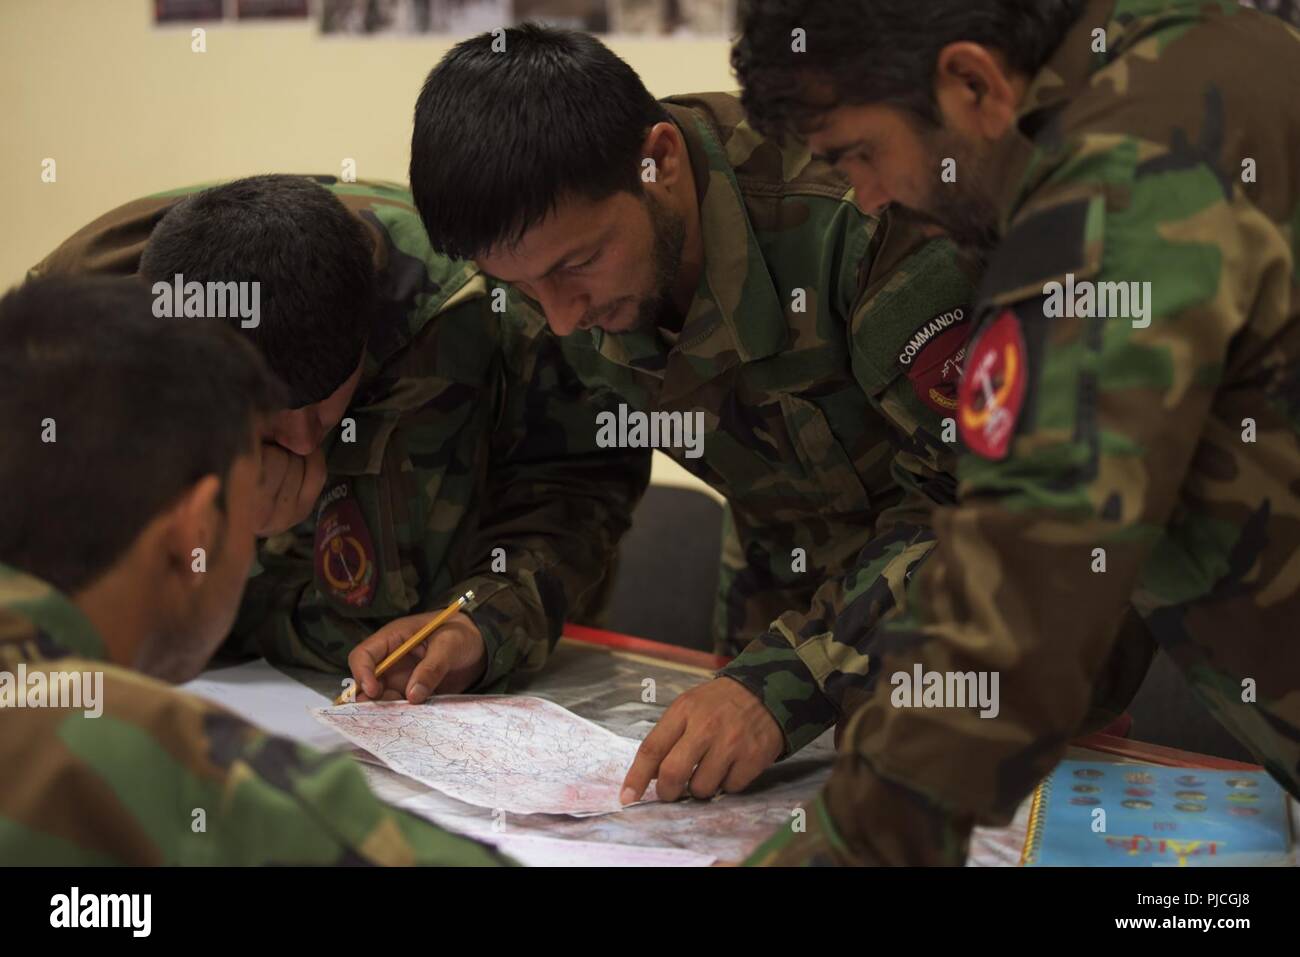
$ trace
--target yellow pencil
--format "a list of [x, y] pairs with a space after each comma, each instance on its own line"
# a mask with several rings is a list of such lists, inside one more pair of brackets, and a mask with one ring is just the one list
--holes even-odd
[[[473, 600], [475, 594], [471, 590], [452, 602], [444, 609], [392, 652], [378, 665], [375, 671], [376, 677], [380, 677], [398, 661], [428, 637], [454, 614]], [[333, 705], [340, 705], [354, 701], [359, 685], [355, 682], [334, 700]]]

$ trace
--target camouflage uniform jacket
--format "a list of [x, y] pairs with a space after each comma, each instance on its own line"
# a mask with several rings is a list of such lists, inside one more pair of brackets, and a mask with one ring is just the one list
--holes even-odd
[[[553, 343], [525, 338], [496, 311], [484, 277], [472, 265], [433, 254], [407, 190], [387, 183], [342, 183], [331, 177], [312, 177], [329, 188], [361, 220], [374, 246], [381, 301], [368, 342], [360, 384], [342, 423], [326, 441], [328, 478], [312, 519], [264, 544], [235, 629], [236, 643], [276, 661], [344, 671], [349, 651], [392, 618], [437, 609], [471, 588], [477, 599], [469, 612], [487, 642], [488, 666], [476, 688], [499, 687], [512, 672], [541, 668], [566, 619], [596, 612], [615, 559], [617, 543], [648, 480], [649, 452], [597, 449], [593, 421], [602, 400], [576, 382]], [[91, 222], [31, 271], [33, 275], [88, 271], [134, 274], [152, 228], [177, 201], [203, 187], [191, 187], [132, 202]]]
[[[690, 457], [683, 446], [661, 450], [727, 498], [732, 535], [725, 547], [715, 623], [715, 648], [724, 655], [744, 650], [724, 672], [761, 697], [786, 732], [788, 751], [797, 749], [837, 720], [821, 686], [855, 665], [836, 658], [832, 640], [802, 642], [806, 636], [829, 636], [842, 597], [841, 577], [855, 568], [878, 589], [882, 610], [900, 595], [905, 573], [928, 549], [927, 511], [933, 503], [954, 500], [951, 447], [943, 442], [944, 420], [954, 415], [956, 388], [974, 289], [947, 240], [928, 240], [904, 217], [876, 220], [855, 207], [851, 187], [831, 169], [797, 148], [780, 148], [750, 128], [735, 97], [725, 93], [669, 98], [663, 104], [684, 134], [699, 196], [705, 262], [700, 284], [674, 342], [654, 328], [619, 334], [580, 331], [561, 340], [569, 361], [587, 384], [614, 390], [633, 412], [703, 415], [702, 456]], [[526, 315], [532, 302], [518, 295], [517, 315]], [[531, 324], [540, 329], [545, 321], [533, 310]]]
[[[0, 764], [7, 770], [0, 788], [0, 863], [7, 865], [490, 865], [508, 862], [490, 848], [453, 835], [380, 801], [371, 793], [354, 761], [345, 755], [329, 755], [262, 732], [223, 709], [107, 661], [102, 640], [77, 607], [44, 582], [0, 564]], [[92, 682], [82, 696], [82, 677]]]
[[[1225, 0], [1094, 0], [1028, 88], [1016, 129], [998, 146], [1003, 238], [981, 288], [978, 323], [959, 393], [960, 436], [971, 451], [960, 463], [960, 504], [935, 510], [936, 547], [909, 585], [906, 613], [854, 638], [872, 662], [873, 693], [848, 724], [834, 775], [806, 833], [778, 835], [757, 859], [775, 862], [960, 863], [974, 822], [1003, 823], [1061, 756], [1115, 639], [1115, 624], [1130, 602], [1205, 705], [1293, 795], [1300, 795], [1300, 190], [1294, 151], [1300, 132], [1300, 32]], [[893, 674], [999, 673], [1000, 713], [985, 720], [973, 709], [893, 706]]]

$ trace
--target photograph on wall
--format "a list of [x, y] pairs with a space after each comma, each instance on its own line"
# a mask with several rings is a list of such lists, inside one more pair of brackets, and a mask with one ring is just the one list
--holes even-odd
[[387, 35], [417, 34], [429, 31], [430, 0], [321, 0], [321, 31], [326, 34]]
[[224, 12], [224, 0], [154, 0], [154, 18], [156, 23], [164, 23], [221, 19]]
[[240, 20], [255, 19], [295, 19], [306, 18], [310, 12], [310, 0], [236, 0], [236, 15]]
[[[155, 24], [224, 20], [251, 21], [315, 19], [324, 34], [363, 36], [441, 34], [466, 37], [498, 28], [532, 21], [554, 27], [581, 30], [598, 34], [647, 38], [727, 38], [737, 34], [739, 0], [152, 0]], [[1241, 0], [1292, 21], [1300, 21], [1300, 0]]]
[[684, 37], [721, 38], [735, 33], [738, 0], [319, 0], [321, 33], [360, 36], [434, 34], [470, 36], [497, 28], [531, 22], [594, 33], [643, 37]]
[[580, 30], [597, 33], [606, 33], [609, 29], [609, 0], [514, 0], [513, 19], [514, 23], [533, 22], [542, 23], [553, 27]]
[[655, 36], [712, 37], [728, 36], [735, 32], [737, 0], [609, 0], [610, 18], [609, 32], [615, 34], [651, 37]]
[[433, 33], [466, 36], [474, 35], [507, 25], [511, 22], [511, 0], [431, 0], [427, 30]]

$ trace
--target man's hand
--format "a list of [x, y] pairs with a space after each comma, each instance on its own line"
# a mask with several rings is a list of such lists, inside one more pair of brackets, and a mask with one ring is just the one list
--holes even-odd
[[733, 678], [720, 677], [678, 696], [642, 743], [624, 782], [620, 800], [624, 805], [639, 800], [652, 780], [657, 780], [656, 789], [661, 800], [674, 801], [688, 789], [695, 798], [711, 798], [720, 791], [739, 792], [780, 757], [785, 741], [780, 727], [760, 699]]
[[309, 516], [320, 495], [327, 477], [327, 472], [324, 452], [319, 446], [311, 455], [304, 457], [290, 452], [277, 444], [268, 442], [262, 445], [262, 470], [259, 492], [263, 505], [262, 518], [257, 533], [261, 538], [287, 531]]
[[432, 612], [395, 619], [358, 645], [349, 655], [349, 666], [358, 687], [358, 700], [406, 700], [412, 704], [421, 704], [432, 694], [454, 694], [464, 691], [479, 680], [486, 668], [486, 648], [481, 634], [469, 616], [458, 612], [381, 676], [375, 677], [375, 667], [439, 612]]

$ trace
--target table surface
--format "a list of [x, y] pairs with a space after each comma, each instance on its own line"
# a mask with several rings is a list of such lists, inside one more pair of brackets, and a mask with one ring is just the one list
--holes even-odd
[[[617, 814], [593, 818], [571, 818], [559, 815], [512, 815], [507, 826], [552, 837], [663, 847], [680, 847], [715, 856], [720, 862], [740, 862], [826, 784], [835, 753], [830, 731], [808, 747], [769, 769], [745, 793], [712, 800], [640, 805]], [[545, 669], [516, 682], [511, 692], [545, 697], [614, 732], [637, 740], [644, 738], [666, 708], [681, 692], [708, 679], [727, 660], [719, 656], [598, 629], [568, 625]], [[475, 833], [493, 825], [493, 811], [462, 803], [380, 766], [363, 765], [367, 778], [381, 797], [454, 829]], [[1066, 756], [1074, 759], [1221, 769], [1259, 769], [1252, 765], [1096, 733], [1074, 741]], [[1015, 866], [1023, 846], [1030, 803], [1026, 798], [1007, 828], [975, 828], [967, 866]], [[299, 669], [282, 669], [310, 686], [330, 695], [337, 690], [338, 677]], [[1294, 831], [1300, 834], [1300, 805], [1290, 802]], [[1300, 864], [1300, 847], [1293, 855]]]

